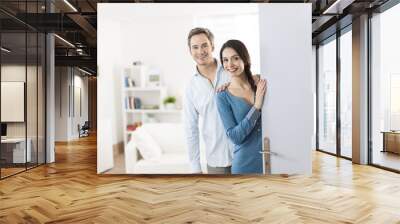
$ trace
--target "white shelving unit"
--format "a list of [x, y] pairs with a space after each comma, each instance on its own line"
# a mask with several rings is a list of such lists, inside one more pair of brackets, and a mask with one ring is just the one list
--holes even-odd
[[147, 87], [149, 88], [143, 87], [127, 87], [126, 86], [125, 91], [142, 91], [147, 92], [156, 91], [160, 91], [164, 88], [160, 87]]
[[[180, 122], [182, 113], [180, 109], [166, 109], [164, 106], [163, 101], [167, 96], [167, 88], [163, 86], [145, 86], [147, 85], [144, 80], [146, 76], [146, 68], [141, 66], [133, 66], [132, 68], [126, 69], [124, 74], [122, 76], [122, 84], [123, 88], [122, 93], [124, 139], [126, 145], [130, 139], [130, 135], [135, 131], [128, 130], [128, 126], [138, 124], [164, 122]], [[140, 105], [134, 102], [134, 98], [140, 99]], [[135, 82], [135, 86], [130, 85], [132, 80]], [[125, 79], [129, 78], [129, 80]]]
[[181, 113], [181, 110], [173, 109], [175, 110], [159, 109], [135, 109], [131, 110], [126, 110], [127, 113], [133, 113], [150, 114], [166, 114], [177, 113]]

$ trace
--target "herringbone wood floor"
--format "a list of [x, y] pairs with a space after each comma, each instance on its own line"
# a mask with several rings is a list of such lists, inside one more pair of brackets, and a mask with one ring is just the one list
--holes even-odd
[[321, 153], [314, 153], [313, 169], [312, 177], [292, 176], [288, 177], [272, 176], [215, 177], [193, 176], [118, 176], [96, 175], [96, 139], [91, 137], [67, 144], [56, 144], [56, 163], [40, 167], [7, 179], [0, 181], [0, 223], [173, 223], [373, 223], [400, 223], [400, 175], [375, 168], [366, 166], [352, 165], [350, 161], [340, 159]]

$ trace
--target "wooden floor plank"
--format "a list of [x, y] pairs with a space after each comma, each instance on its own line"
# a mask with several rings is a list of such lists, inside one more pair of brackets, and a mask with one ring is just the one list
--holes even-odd
[[199, 176], [148, 176], [96, 175], [96, 137], [92, 136], [71, 142], [56, 144], [56, 163], [42, 166], [0, 181], [0, 223], [400, 223], [400, 175], [373, 167], [353, 164], [349, 161], [318, 152], [313, 153], [313, 176], [242, 176], [238, 177], [224, 176], [211, 177]]

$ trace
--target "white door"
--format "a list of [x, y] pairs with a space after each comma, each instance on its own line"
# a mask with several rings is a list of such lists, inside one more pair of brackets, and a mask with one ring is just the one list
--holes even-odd
[[277, 174], [312, 174], [312, 156], [314, 128], [314, 78], [312, 74], [312, 57], [311, 4], [275, 4], [260, 4], [259, 12], [260, 16], [260, 50], [261, 73], [268, 81], [267, 93], [262, 111], [263, 138], [266, 138], [264, 149], [264, 161], [266, 173]]

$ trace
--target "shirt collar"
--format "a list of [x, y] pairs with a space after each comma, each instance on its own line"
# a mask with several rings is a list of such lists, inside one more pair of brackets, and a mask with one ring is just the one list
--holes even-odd
[[[218, 77], [220, 72], [223, 68], [220, 62], [218, 62], [220, 61], [214, 58], [214, 60], [217, 64], [217, 68], [216, 73], [218, 74], [216, 74]], [[197, 64], [195, 67], [195, 76], [202, 76], [199, 71], [197, 67]]]

